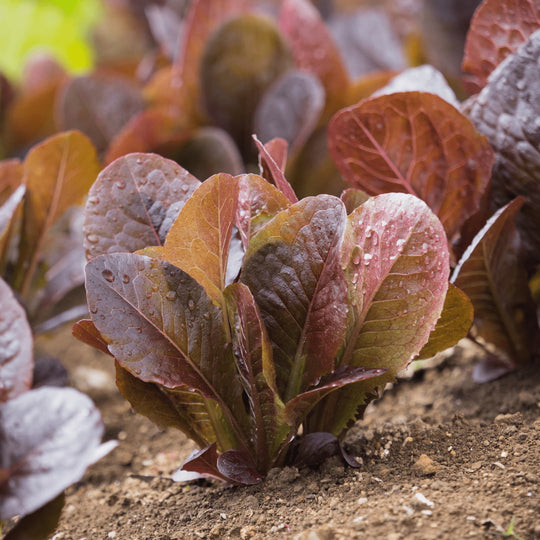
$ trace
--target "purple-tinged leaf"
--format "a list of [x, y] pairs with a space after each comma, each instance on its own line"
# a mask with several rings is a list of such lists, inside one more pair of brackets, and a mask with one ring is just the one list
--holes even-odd
[[248, 456], [237, 450], [230, 450], [218, 456], [216, 444], [212, 444], [192, 455], [173, 476], [173, 480], [180, 481], [195, 479], [198, 477], [185, 477], [182, 473], [186, 471], [197, 473], [201, 475], [200, 477], [211, 477], [219, 479], [223, 481], [239, 485], [251, 485], [259, 483], [264, 477], [256, 471]]
[[[119, 252], [133, 252], [146, 247], [163, 244], [167, 231], [167, 223], [171, 224], [182, 206], [200, 184], [196, 178], [174, 162], [153, 154], [136, 153], [119, 158], [104, 169], [100, 174], [90, 190], [86, 206], [84, 228], [85, 237], [84, 244], [88, 260], [106, 253]], [[173, 212], [172, 220], [168, 217]]]
[[[346, 386], [384, 375], [387, 370], [375, 368], [369, 369], [362, 367], [357, 367], [341, 366], [335, 370], [329, 375], [323, 377], [318, 385], [298, 395], [286, 403], [285, 408], [285, 417], [290, 424], [298, 426], [318, 402], [331, 393]], [[376, 381], [372, 381], [373, 385], [381, 384], [381, 380]], [[331, 414], [335, 411], [328, 411]]]
[[466, 219], [478, 209], [480, 198], [490, 177], [493, 160], [493, 152], [485, 138], [478, 133], [470, 121], [454, 107], [437, 95], [419, 92], [403, 92], [365, 100], [354, 106], [341, 110], [331, 121], [328, 132], [329, 151], [337, 166], [347, 182], [373, 195], [389, 192], [400, 192], [413, 194], [423, 199], [441, 220], [450, 240], [454, 239]]
[[285, 177], [283, 171], [265, 146], [258, 139], [256, 135], [253, 135], [253, 139], [257, 147], [259, 154], [259, 164], [261, 171], [261, 175], [266, 170], [269, 176], [266, 179], [276, 185], [276, 186], [287, 198], [293, 204], [298, 201], [293, 189]]
[[239, 175], [238, 180], [239, 187], [236, 225], [240, 234], [243, 246], [246, 249], [251, 238], [255, 233], [279, 212], [289, 207], [290, 203], [281, 191], [261, 177], [255, 174]]
[[168, 389], [157, 384], [144, 382], [133, 375], [116, 363], [116, 383], [121, 394], [132, 406], [136, 412], [145, 416], [161, 428], [170, 427], [179, 429], [188, 437], [202, 447], [214, 442], [216, 438], [213, 428], [210, 422], [204, 398], [196, 392], [180, 387], [173, 389]]
[[202, 183], [185, 204], [169, 232], [164, 245], [163, 256], [165, 260], [183, 270], [203, 286], [210, 298], [219, 305], [223, 305], [223, 291], [227, 284], [227, 271], [230, 243], [236, 216], [239, 186], [238, 180], [227, 174], [218, 174]]
[[522, 210], [516, 217], [516, 223], [529, 259], [527, 266], [537, 265], [540, 260], [540, 185], [538, 181], [540, 171], [540, 132], [538, 120], [540, 116], [540, 102], [537, 92], [529, 90], [540, 87], [540, 71], [538, 67], [538, 59], [540, 55], [540, 30], [536, 30], [529, 38], [515, 53], [507, 57], [492, 73], [488, 83], [474, 101], [470, 109], [469, 116], [479, 131], [487, 137], [496, 154], [491, 185], [491, 208], [500, 208], [517, 196], [525, 196], [525, 203]]
[[474, 366], [472, 376], [473, 381], [478, 384], [484, 384], [497, 379], [507, 374], [515, 369], [515, 366], [511, 366], [507, 364], [502, 363], [500, 358], [497, 356], [492, 354], [486, 353], [486, 356], [480, 359]]
[[519, 197], [496, 212], [477, 235], [462, 257], [453, 273], [451, 281], [468, 295], [474, 307], [475, 332], [481, 338], [495, 347], [502, 365], [510, 367], [524, 363], [530, 359], [533, 337], [536, 330], [535, 308], [528, 285], [527, 275], [520, 250], [520, 242], [514, 221], [524, 202], [523, 198]]
[[38, 356], [35, 360], [34, 365], [32, 385], [32, 389], [39, 388], [44, 386], [51, 387], [64, 387], [68, 386], [69, 380], [69, 376], [67, 370], [58, 359], [46, 356]]
[[325, 98], [324, 89], [318, 79], [312, 75], [298, 70], [290, 70], [283, 75], [270, 86], [260, 101], [255, 112], [254, 125], [254, 131], [262, 142], [266, 143], [275, 138], [280, 137], [285, 139], [293, 152], [302, 146], [313, 131], [324, 108]]
[[140, 90], [135, 86], [122, 78], [105, 77], [96, 75], [89, 75], [72, 79], [65, 85], [57, 103], [57, 110], [58, 124], [64, 129], [78, 129], [90, 138], [99, 154], [103, 154], [114, 137], [129, 120], [143, 109], [144, 103]]
[[15, 398], [31, 388], [33, 367], [33, 340], [32, 333], [23, 308], [16, 299], [7, 283], [0, 278], [0, 403]]
[[269, 339], [258, 308], [248, 287], [240, 283], [234, 283], [225, 289], [225, 296], [232, 333], [233, 349], [241, 382], [246, 396], [250, 414], [251, 433], [253, 434], [253, 454], [256, 458], [258, 470], [268, 470], [276, 451], [290, 430], [290, 426], [286, 424], [283, 418], [283, 404], [279, 398], [276, 386], [275, 371], [272, 359], [272, 345]]
[[403, 70], [406, 66], [404, 51], [396, 31], [390, 21], [390, 17], [383, 8], [365, 8], [333, 16], [329, 22], [330, 28], [338, 46], [350, 77], [356, 78], [371, 72], [386, 70]]
[[540, 25], [540, 2], [536, 0], [484, 0], [478, 8], [472, 17], [465, 47], [462, 69], [466, 74], [464, 78], [465, 86], [471, 94], [479, 92], [486, 84], [491, 73], [506, 57], [515, 52]]
[[259, 307], [273, 345], [277, 384], [281, 396], [287, 401], [317, 382], [320, 377], [331, 372], [334, 367], [334, 357], [343, 342], [347, 309], [346, 298], [346, 283], [340, 264], [340, 252], [346, 220], [345, 208], [339, 199], [328, 195], [304, 199], [280, 213], [253, 237], [246, 252], [241, 281], [247, 284], [252, 292]]
[[156, 383], [167, 388], [186, 387], [216, 401], [226, 418], [222, 435], [232, 437], [228, 442], [220, 439], [222, 449], [228, 449], [235, 439], [229, 432], [232, 428], [237, 436], [241, 438], [242, 427], [237, 425], [247, 420], [241, 397], [242, 390], [232, 356], [226, 348], [221, 310], [211, 300], [200, 285], [185, 272], [166, 262], [137, 255], [117, 253], [98, 257], [89, 262], [86, 269], [87, 278], [86, 285], [89, 308], [95, 325], [112, 354], [121, 366], [143, 382]]
[[257, 472], [255, 466], [247, 455], [240, 451], [233, 449], [225, 452], [218, 457], [217, 461], [218, 471], [229, 481], [241, 485], [253, 485], [263, 481], [263, 475]]
[[339, 440], [334, 434], [326, 432], [307, 433], [302, 436], [298, 443], [294, 448], [294, 464], [298, 467], [303, 467], [316, 468], [329, 458], [339, 453]]
[[0, 405], [0, 458], [1, 468], [7, 471], [7, 478], [2, 479], [0, 494], [0, 519], [4, 520], [19, 515], [30, 514], [57, 496], [67, 487], [80, 479], [88, 466], [112, 449], [112, 445], [100, 445], [104, 429], [97, 409], [87, 396], [69, 388], [42, 388], [27, 392], [5, 403]]
[[72, 328], [72, 335], [80, 341], [97, 349], [104, 353], [112, 356], [108, 348], [107, 342], [103, 338], [95, 326], [91, 319], [84, 319], [75, 323]]
[[51, 536], [57, 527], [65, 502], [65, 495], [62, 493], [54, 499], [35, 511], [19, 519], [16, 524], [6, 535], [2, 540], [42, 540]]
[[283, 0], [279, 18], [279, 27], [289, 41], [297, 68], [307, 72], [318, 78], [324, 87], [326, 96], [326, 104], [324, 115], [327, 118], [337, 110], [344, 105], [344, 97], [350, 81], [337, 46], [316, 9], [308, 0]]
[[355, 210], [348, 218], [342, 253], [342, 261], [348, 284], [349, 309], [345, 344], [340, 355], [339, 365], [386, 369], [387, 373], [380, 378], [350, 385], [330, 395], [318, 405], [311, 416], [309, 431], [330, 431], [338, 436], [374, 396], [375, 391], [389, 381], [415, 357], [426, 343], [441, 314], [448, 286], [449, 266], [449, 254], [445, 232], [441, 223], [423, 201], [410, 195], [392, 193], [371, 198]]
[[173, 476], [173, 480], [178, 481], [182, 481], [196, 479], [197, 477], [186, 477], [182, 474], [184, 471], [196, 473], [200, 475], [200, 478], [211, 477], [225, 481], [229, 480], [219, 471], [217, 462], [218, 458], [217, 445], [214, 443], [194, 453], [190, 456]]

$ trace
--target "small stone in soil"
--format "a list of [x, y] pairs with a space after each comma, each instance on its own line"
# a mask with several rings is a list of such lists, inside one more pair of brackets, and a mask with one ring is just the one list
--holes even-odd
[[413, 466], [413, 470], [417, 475], [422, 476], [427, 476], [435, 474], [439, 468], [439, 464], [433, 460], [428, 456], [426, 454], [422, 454], [414, 464]]

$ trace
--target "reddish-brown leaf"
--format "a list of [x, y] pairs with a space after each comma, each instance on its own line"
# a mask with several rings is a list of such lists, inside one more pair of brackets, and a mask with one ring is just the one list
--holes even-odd
[[442, 222], [450, 241], [456, 236], [465, 220], [477, 210], [480, 198], [490, 177], [493, 160], [493, 152], [485, 138], [478, 133], [468, 119], [444, 100], [436, 95], [418, 92], [406, 92], [369, 99], [339, 112], [331, 121], [328, 135], [330, 153], [347, 182], [373, 195], [389, 192], [401, 192], [413, 194], [424, 200]]
[[334, 358], [343, 341], [347, 308], [346, 303], [346, 283], [340, 264], [340, 252], [346, 220], [345, 207], [338, 198], [327, 195], [303, 199], [280, 213], [253, 237], [246, 253], [241, 278], [250, 288], [259, 307], [273, 345], [278, 389], [283, 399], [287, 401], [317, 382], [320, 377], [331, 372], [334, 366]]
[[164, 259], [186, 272], [203, 286], [210, 298], [223, 306], [223, 291], [227, 284], [227, 270], [231, 238], [236, 217], [239, 185], [238, 180], [226, 174], [217, 174], [202, 183], [184, 205], [178, 217], [172, 226], [165, 241], [163, 255]]
[[103, 338], [95, 326], [91, 319], [83, 319], [75, 323], [72, 328], [72, 335], [80, 341], [97, 349], [106, 354], [112, 356], [108, 348], [107, 343]]
[[514, 221], [524, 201], [521, 197], [508, 204], [491, 217], [466, 251], [455, 270], [451, 281], [468, 295], [474, 307], [474, 320], [477, 334], [487, 342], [495, 346], [502, 364], [511, 367], [524, 363], [530, 358], [532, 341], [536, 326], [535, 308], [528, 285], [526, 270], [521, 256], [519, 238]]
[[490, 74], [507, 56], [515, 52], [527, 39], [534, 31], [540, 28], [540, 0], [484, 0], [475, 13], [472, 19], [466, 42], [462, 69], [466, 74], [464, 78], [464, 83], [468, 91], [472, 94], [478, 93], [486, 84]]
[[23, 167], [21, 161], [18, 159], [8, 159], [0, 162], [0, 205], [4, 204], [14, 191], [19, 187], [22, 182], [23, 176]]
[[133, 252], [147, 247], [163, 245], [167, 233], [183, 205], [199, 185], [199, 181], [176, 163], [155, 154], [135, 153], [117, 159], [102, 171], [90, 189], [86, 207], [84, 225], [84, 245], [88, 259], [107, 253], [116, 252]]

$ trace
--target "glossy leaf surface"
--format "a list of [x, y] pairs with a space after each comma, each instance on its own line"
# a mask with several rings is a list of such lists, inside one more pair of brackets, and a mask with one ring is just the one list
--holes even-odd
[[177, 164], [158, 155], [141, 153], [128, 155], [114, 161], [100, 173], [90, 190], [86, 206], [84, 226], [84, 245], [88, 259], [107, 253], [123, 251], [132, 252], [154, 245], [163, 245], [167, 232], [183, 205], [201, 183], [197, 179]]
[[339, 259], [346, 217], [344, 205], [336, 197], [321, 195], [315, 198], [306, 198], [280, 213], [256, 234], [251, 242], [246, 253], [241, 279], [251, 290], [260, 309], [274, 349], [277, 383], [280, 394], [287, 401], [316, 382], [318, 378], [332, 371], [334, 356], [341, 344], [346, 316], [346, 285]]
[[[276, 161], [266, 145], [262, 144], [254, 134], [253, 138], [259, 153], [259, 161], [261, 172], [269, 182], [273, 183], [287, 198], [292, 204], [298, 201], [293, 189], [285, 177], [283, 170]], [[266, 144], [270, 145], [272, 141]]]
[[429, 341], [424, 346], [415, 360], [427, 359], [432, 357], [436, 354], [454, 345], [461, 339], [466, 337], [472, 325], [474, 317], [474, 309], [472, 304], [467, 295], [455, 286], [450, 284], [448, 289], [441, 316], [429, 337]]
[[463, 222], [477, 210], [480, 197], [490, 177], [493, 158], [493, 153], [487, 142], [475, 129], [470, 121], [440, 97], [431, 94], [416, 92], [405, 92], [366, 100], [357, 105], [340, 111], [331, 121], [328, 135], [330, 153], [340, 171], [348, 182], [372, 195], [393, 191], [413, 194], [424, 200], [441, 220], [450, 239], [457, 234]]
[[28, 154], [24, 162], [24, 175], [27, 191], [25, 202], [23, 230], [23, 241], [20, 256], [26, 275], [22, 287], [23, 295], [27, 292], [39, 259], [45, 235], [56, 221], [61, 217], [70, 206], [81, 203], [99, 172], [99, 166], [95, 149], [86, 136], [75, 130], [56, 135], [35, 146]]
[[272, 356], [272, 345], [269, 339], [258, 308], [248, 287], [236, 282], [225, 289], [225, 296], [232, 332], [233, 349], [241, 382], [248, 400], [251, 424], [251, 432], [254, 436], [253, 445], [253, 453], [256, 457], [259, 470], [268, 470], [276, 451], [290, 429], [283, 419], [283, 405], [277, 392], [275, 371]]
[[112, 445], [100, 446], [104, 429], [97, 409], [88, 397], [72, 389], [41, 388], [23, 394], [0, 406], [0, 456], [2, 467], [8, 471], [8, 477], [0, 498], [0, 520], [20, 515], [25, 515], [35, 511], [82, 477], [87, 467], [111, 449]]
[[204, 398], [199, 394], [182, 387], [178, 387], [174, 389], [168, 389], [157, 384], [144, 382], [116, 363], [116, 383], [121, 394], [132, 406], [136, 412], [145, 416], [161, 428], [171, 427], [179, 429], [198, 444], [204, 446], [217, 440], [210, 421]]
[[183, 207], [177, 219], [172, 226], [165, 241], [163, 255], [165, 260], [183, 270], [203, 286], [210, 298], [219, 304], [223, 304], [222, 293], [227, 284], [227, 269], [230, 243], [237, 210], [238, 190], [238, 181], [228, 174], [219, 174], [210, 178], [200, 185]]
[[238, 205], [236, 221], [236, 225], [239, 231], [244, 247], [247, 248], [249, 241], [254, 234], [271, 219], [282, 210], [289, 207], [290, 203], [283, 193], [274, 186], [269, 183], [263, 178], [257, 175], [251, 174], [247, 175], [242, 175], [238, 177], [239, 192], [238, 197]]
[[0, 403], [14, 398], [30, 389], [32, 382], [32, 374], [34, 365], [33, 358], [33, 336], [23, 307], [19, 304], [10, 288], [4, 280], [0, 279]]
[[391, 193], [369, 199], [348, 216], [342, 258], [348, 285], [349, 309], [345, 344], [338, 365], [388, 369], [381, 378], [353, 384], [325, 398], [311, 415], [309, 431], [329, 431], [338, 435], [362, 412], [366, 403], [373, 399], [376, 389], [391, 379], [416, 356], [428, 340], [429, 336], [441, 314], [448, 286], [449, 266], [449, 255], [446, 237], [440, 221], [421, 200], [410, 195]]
[[349, 85], [349, 78], [337, 46], [316, 9], [308, 0], [283, 0], [279, 18], [279, 27], [287, 38], [293, 53], [296, 67], [313, 75], [320, 80], [325, 90], [326, 96], [325, 116], [328, 117], [345, 104], [343, 102], [344, 91]]
[[91, 319], [82, 319], [75, 323], [72, 328], [72, 335], [80, 341], [97, 349], [106, 354], [111, 355], [110, 351], [108, 349], [107, 343], [103, 338], [95, 326]]
[[491, 201], [492, 207], [499, 208], [517, 196], [525, 196], [525, 204], [522, 210], [517, 216], [517, 224], [531, 263], [536, 264], [540, 261], [540, 185], [538, 181], [540, 173], [540, 132], [538, 128], [538, 118], [540, 114], [540, 103], [534, 90], [540, 85], [540, 73], [537, 62], [540, 55], [540, 30], [536, 30], [517, 52], [507, 57], [492, 74], [487, 85], [472, 104], [469, 115], [479, 131], [486, 136], [496, 153], [492, 184]]
[[510, 366], [524, 363], [529, 359], [532, 341], [532, 334], [536, 328], [534, 309], [527, 282], [527, 274], [520, 255], [519, 237], [515, 228], [514, 220], [524, 201], [518, 198], [501, 209], [491, 217], [464, 254], [452, 276], [452, 281], [468, 295], [474, 307], [476, 330], [479, 336], [496, 347], [501, 357], [501, 364]]
[[470, 93], [477, 93], [484, 87], [491, 72], [509, 55], [515, 52], [528, 38], [535, 31], [540, 28], [540, 2], [536, 0], [484, 0], [475, 13], [471, 21], [466, 43], [462, 69], [466, 74], [464, 81], [466, 86]]

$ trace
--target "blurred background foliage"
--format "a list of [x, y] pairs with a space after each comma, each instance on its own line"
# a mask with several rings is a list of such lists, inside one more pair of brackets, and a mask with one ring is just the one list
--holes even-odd
[[17, 79], [21, 77], [25, 62], [30, 55], [38, 53], [47, 53], [54, 57], [68, 70], [74, 72], [82, 72], [91, 68], [93, 61], [93, 53], [88, 38], [90, 29], [103, 12], [100, 0], [1, 0], [0, 5], [0, 69], [10, 78]]

